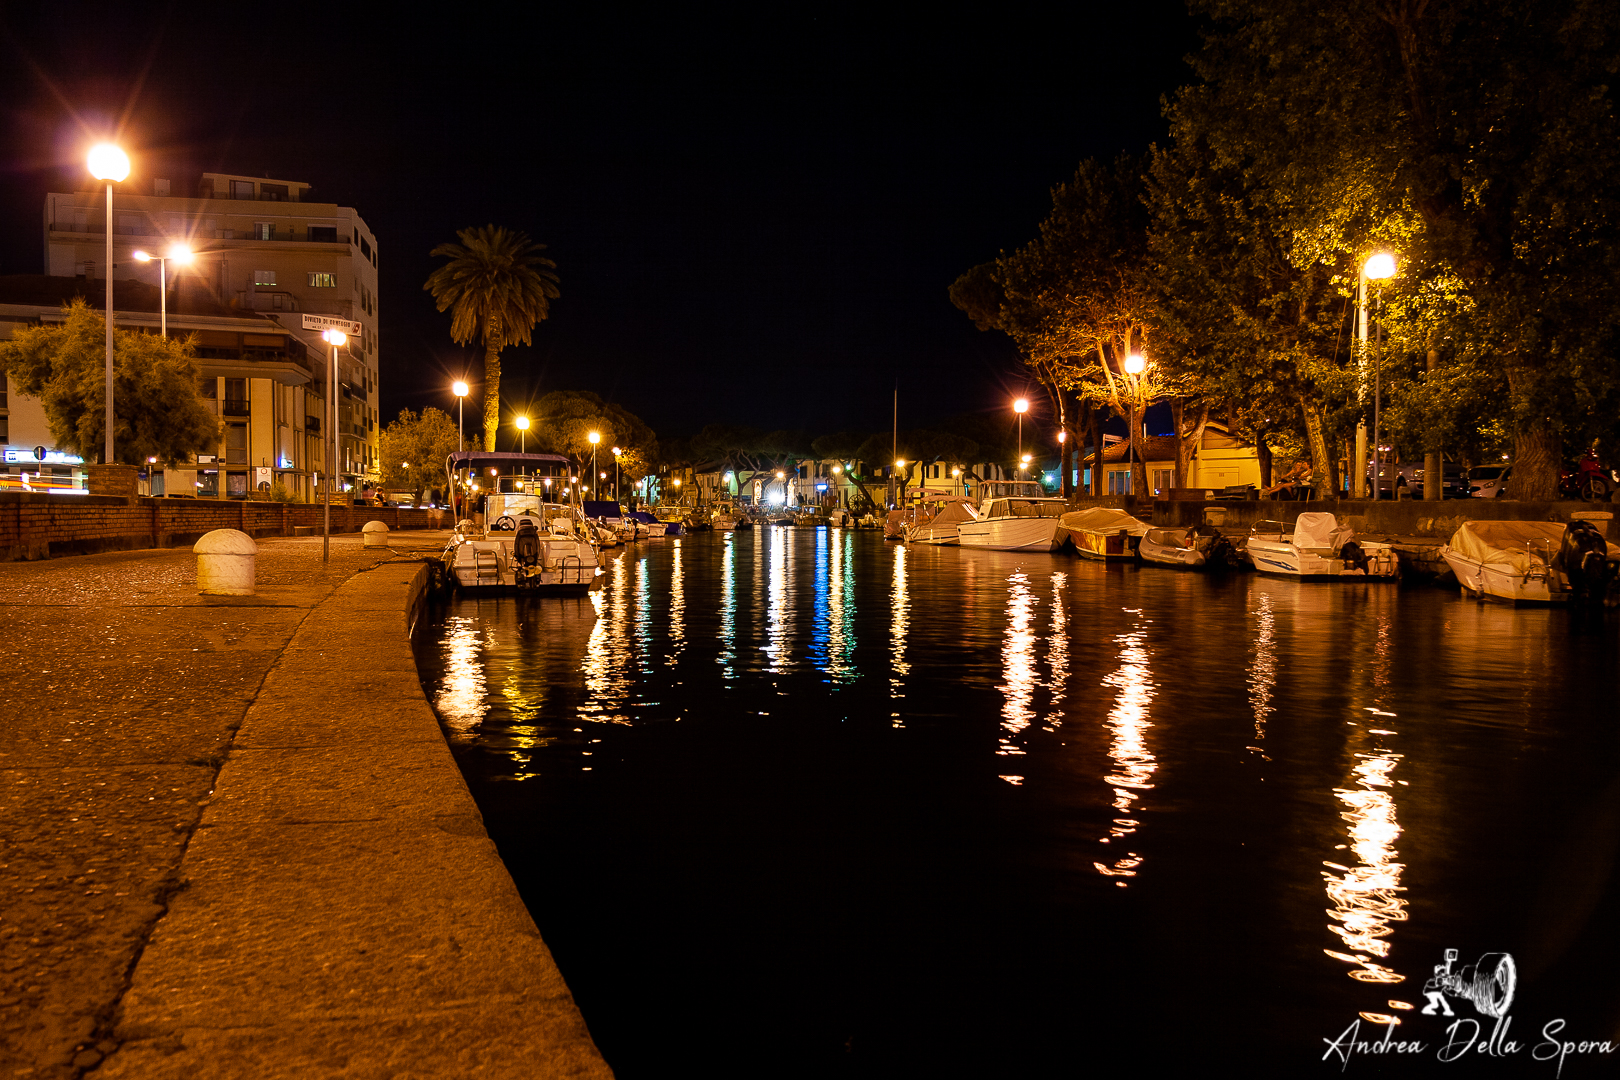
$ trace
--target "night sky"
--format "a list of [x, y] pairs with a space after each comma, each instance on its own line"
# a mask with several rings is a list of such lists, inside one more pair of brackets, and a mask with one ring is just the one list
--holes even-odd
[[381, 241], [382, 414], [450, 403], [447, 385], [477, 354], [455, 346], [422, 283], [435, 264], [427, 251], [469, 225], [495, 223], [526, 231], [557, 261], [562, 293], [531, 347], [505, 351], [502, 399], [510, 406], [552, 389], [591, 389], [639, 414], [662, 435], [688, 435], [710, 421], [811, 430], [887, 429], [894, 381], [900, 380], [901, 427], [921, 426], [953, 413], [998, 409], [1021, 384], [1016, 353], [1001, 335], [979, 333], [949, 302], [946, 289], [960, 272], [1032, 237], [1056, 184], [1084, 157], [1140, 150], [1165, 136], [1159, 98], [1189, 77], [1182, 58], [1197, 45], [1194, 23], [1177, 0], [1028, 11], [997, 4], [916, 18], [798, 6], [720, 15], [679, 7], [649, 14], [597, 6], [559, 16], [553, 4], [504, 14], [487, 5], [374, 8], [367, 15], [249, 5], [34, 4], [3, 9], [5, 154], [0, 182], [0, 273], [41, 273], [43, 194], [86, 185], [82, 156], [90, 142], [117, 130], [139, 173], [167, 175], [188, 190], [203, 170], [311, 181], [313, 199], [356, 206]]

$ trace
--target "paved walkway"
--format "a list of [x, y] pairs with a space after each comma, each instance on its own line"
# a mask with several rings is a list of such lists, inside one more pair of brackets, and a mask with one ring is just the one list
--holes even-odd
[[[194, 1077], [610, 1076], [489, 839], [422, 695], [406, 637], [404, 599], [421, 566], [407, 551], [380, 552], [344, 535], [323, 567], [319, 540], [260, 541], [257, 597], [198, 597], [190, 550], [133, 552], [0, 566], [0, 907], [0, 1077]], [[420, 549], [437, 548], [432, 534], [415, 534]], [[414, 534], [395, 534], [396, 549], [410, 547]]]

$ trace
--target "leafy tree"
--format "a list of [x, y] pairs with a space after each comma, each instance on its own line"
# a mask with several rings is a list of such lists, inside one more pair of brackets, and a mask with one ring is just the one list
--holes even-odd
[[527, 234], [492, 225], [457, 231], [461, 244], [443, 243], [429, 254], [451, 260], [434, 270], [423, 287], [433, 295], [439, 311], [452, 311], [451, 337], [460, 345], [479, 340], [485, 348], [484, 407], [485, 450], [493, 452], [499, 424], [500, 351], [508, 344], [531, 344], [531, 329], [549, 315], [549, 302], [560, 295], [553, 260], [540, 254], [546, 245], [532, 243]]
[[[600, 396], [589, 392], [556, 391], [542, 397], [535, 405], [529, 440], [539, 451], [566, 455], [582, 468], [590, 461], [594, 446], [599, 471], [613, 463], [612, 446], [620, 447], [619, 465], [621, 477], [637, 478], [646, 474], [659, 459], [659, 445], [656, 436], [644, 422], [620, 406], [604, 402]], [[592, 444], [588, 438], [593, 431], [600, 437], [598, 443]], [[591, 488], [597, 487], [599, 478], [592, 478]]]
[[[1522, 498], [1553, 498], [1564, 445], [1615, 438], [1620, 392], [1615, 346], [1620, 327], [1620, 128], [1613, 97], [1620, 8], [1587, 0], [1379, 0], [1355, 8], [1327, 8], [1300, 0], [1198, 0], [1195, 6], [1214, 20], [1195, 66], [1205, 83], [1178, 96], [1177, 105], [1198, 101], [1201, 131], [1221, 167], [1241, 172], [1249, 189], [1263, 191], [1294, 242], [1288, 254], [1294, 267], [1358, 259], [1383, 243], [1397, 250], [1404, 269], [1384, 287], [1398, 301], [1454, 277], [1457, 299], [1442, 322], [1453, 332], [1433, 337], [1433, 320], [1402, 321], [1398, 305], [1389, 321], [1396, 353], [1425, 358], [1415, 377], [1429, 383], [1428, 355], [1506, 377], [1499, 410], [1507, 416], [1515, 442], [1514, 494]], [[1449, 379], [1436, 364], [1433, 382]]]
[[380, 466], [383, 485], [412, 488], [417, 505], [421, 504], [428, 486], [442, 484], [441, 491], [451, 491], [452, 478], [446, 468], [449, 456], [456, 451], [459, 441], [455, 423], [448, 413], [429, 406], [419, 414], [403, 409], [396, 419], [382, 430], [380, 437]]
[[810, 452], [810, 439], [806, 433], [781, 430], [766, 432], [750, 426], [712, 424], [704, 427], [690, 442], [695, 455], [721, 462], [737, 475], [739, 487], [763, 474], [772, 475]]
[[[220, 422], [198, 396], [194, 341], [114, 328], [114, 458], [124, 464], [139, 464], [154, 456], [161, 461], [184, 460], [194, 452], [216, 452], [220, 438]], [[79, 298], [64, 306], [63, 324], [20, 328], [9, 342], [0, 343], [0, 374], [9, 374], [20, 393], [40, 399], [55, 442], [89, 460], [98, 458], [105, 448], [105, 319]]]

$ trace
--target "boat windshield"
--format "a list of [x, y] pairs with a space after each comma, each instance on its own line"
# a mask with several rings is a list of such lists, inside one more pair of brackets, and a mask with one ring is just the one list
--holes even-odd
[[1068, 510], [1067, 504], [1062, 500], [1009, 498], [996, 501], [990, 510], [990, 517], [1061, 518]]

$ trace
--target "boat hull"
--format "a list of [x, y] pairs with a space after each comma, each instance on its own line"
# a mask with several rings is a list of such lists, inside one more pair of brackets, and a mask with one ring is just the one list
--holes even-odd
[[958, 527], [960, 546], [1015, 551], [1056, 552], [1069, 539], [1069, 533], [1056, 518], [1027, 517], [994, 518], [964, 523]]
[[1390, 545], [1368, 542], [1361, 545], [1370, 560], [1368, 570], [1347, 569], [1343, 560], [1326, 551], [1295, 547], [1289, 543], [1252, 537], [1249, 541], [1246, 550], [1257, 571], [1275, 576], [1321, 581], [1342, 580], [1346, 581], [1397, 580], [1399, 572], [1396, 555]]
[[1077, 552], [1084, 558], [1107, 562], [1130, 562], [1135, 560], [1137, 553], [1136, 538], [1123, 531], [1069, 530]]
[[1565, 603], [1567, 594], [1557, 584], [1552, 571], [1539, 565], [1528, 574], [1517, 573], [1511, 567], [1486, 564], [1468, 558], [1446, 545], [1438, 551], [1457, 579], [1466, 594], [1518, 604], [1542, 604]]

